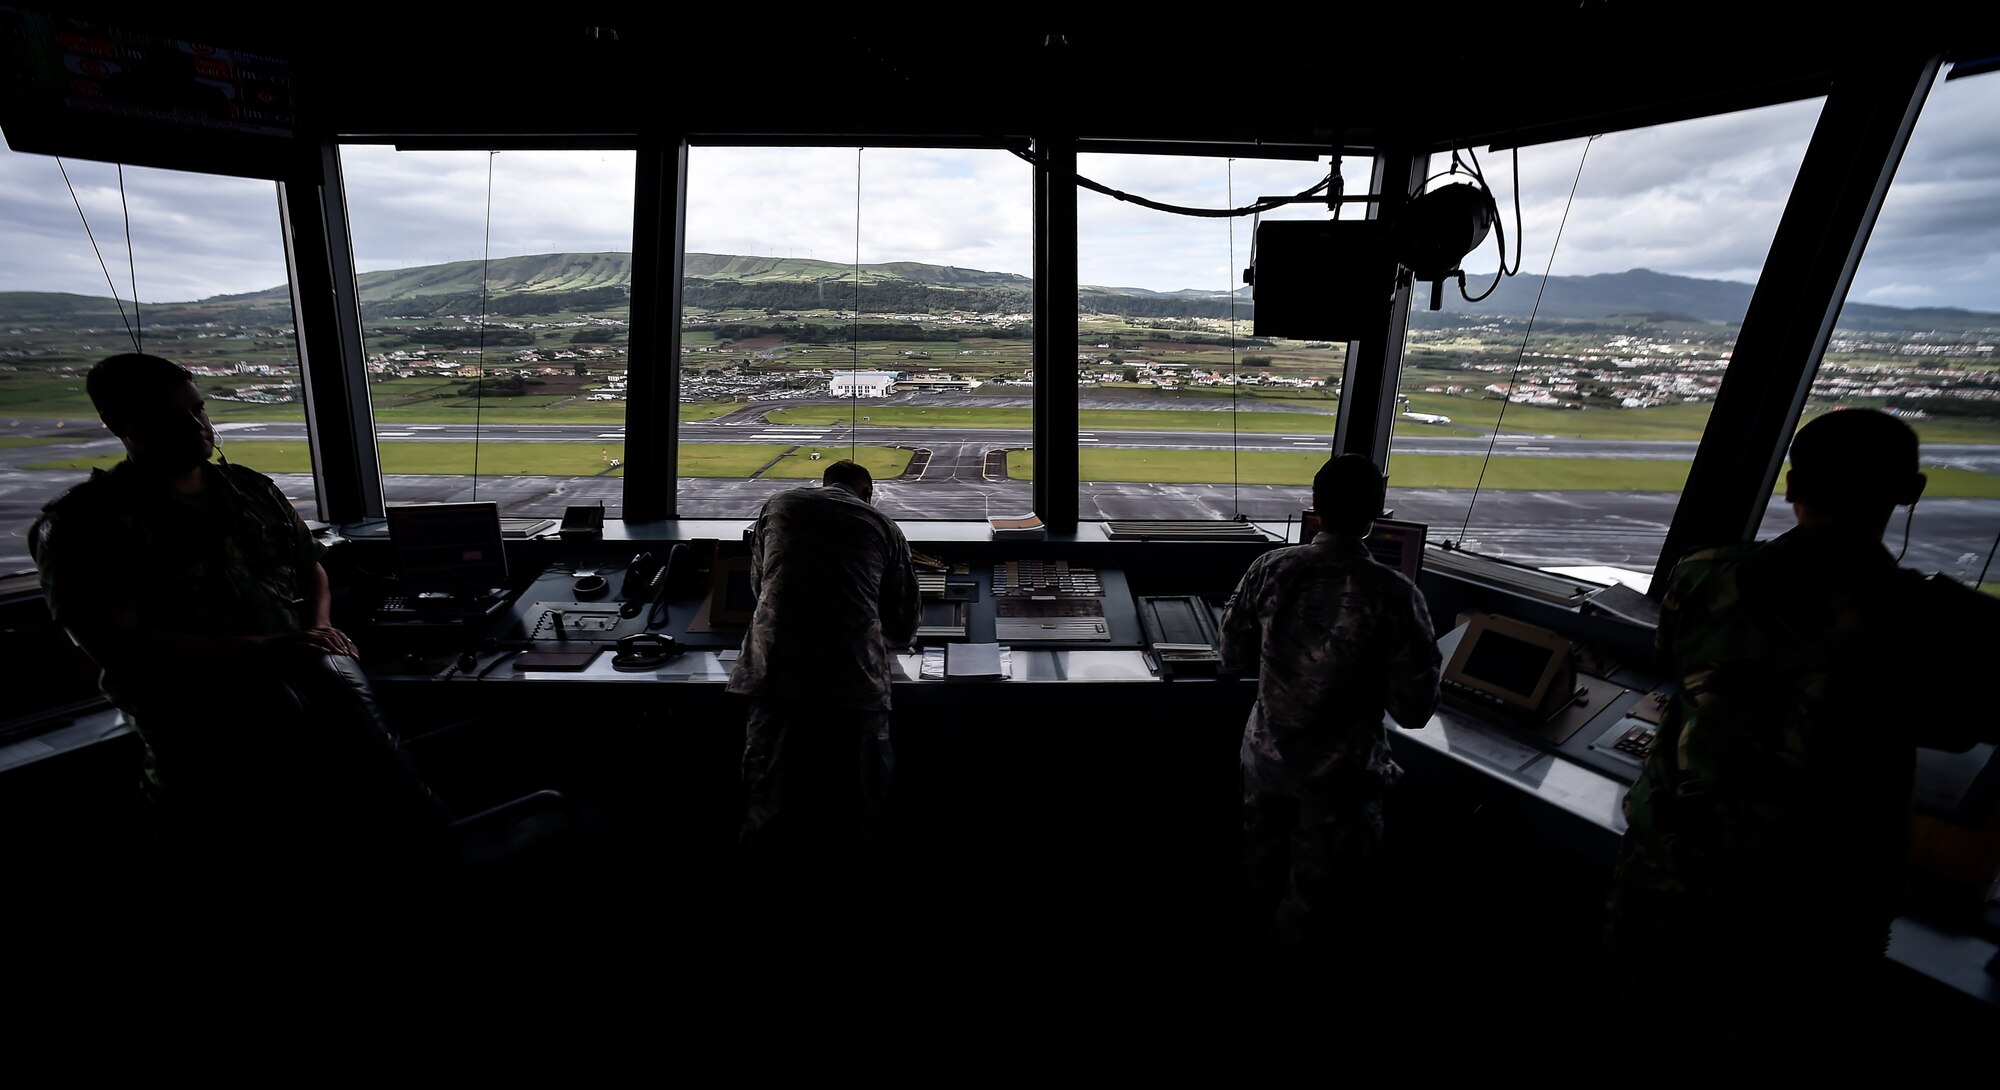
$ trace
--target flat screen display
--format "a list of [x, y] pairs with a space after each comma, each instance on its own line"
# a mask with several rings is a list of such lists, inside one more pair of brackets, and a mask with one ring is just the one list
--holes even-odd
[[1564, 703], [1574, 686], [1573, 646], [1562, 634], [1502, 615], [1477, 612], [1461, 615], [1462, 630], [1441, 674], [1447, 694], [1483, 696], [1522, 713], [1545, 717]]
[[720, 558], [713, 567], [707, 613], [709, 623], [715, 627], [736, 628], [746, 627], [754, 616], [757, 599], [752, 587], [750, 572], [750, 558], [746, 556]]
[[1486, 682], [1490, 686], [1526, 696], [1535, 693], [1555, 654], [1553, 649], [1486, 628], [1465, 657], [1461, 672], [1466, 679]]
[[1379, 562], [1399, 571], [1414, 583], [1420, 575], [1427, 536], [1427, 525], [1420, 523], [1383, 518], [1377, 519], [1364, 543], [1373, 557]]
[[501, 523], [496, 502], [393, 505], [387, 511], [390, 535], [397, 558], [400, 579], [406, 587], [417, 590], [482, 590], [505, 586], [508, 576]]
[[64, 4], [45, 12], [26, 5], [0, 4], [0, 123], [13, 150], [187, 170], [258, 177], [282, 177], [298, 133], [292, 65], [287, 59], [212, 40], [170, 8], [142, 17], [108, 19]]

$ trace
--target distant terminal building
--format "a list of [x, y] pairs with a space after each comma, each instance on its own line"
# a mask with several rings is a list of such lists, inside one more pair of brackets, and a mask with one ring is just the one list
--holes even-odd
[[906, 379], [897, 384], [897, 389], [909, 391], [936, 390], [969, 390], [980, 384], [976, 381], [968, 379], [925, 376]]
[[886, 397], [897, 381], [897, 373], [885, 371], [849, 371], [835, 373], [829, 382], [830, 394], [840, 397]]

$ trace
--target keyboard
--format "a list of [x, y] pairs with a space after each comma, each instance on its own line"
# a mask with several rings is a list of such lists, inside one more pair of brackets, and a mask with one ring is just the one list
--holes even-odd
[[377, 623], [451, 623], [487, 617], [505, 605], [507, 597], [504, 589], [480, 593], [422, 592], [384, 596], [374, 612], [373, 620]]
[[1020, 560], [996, 564], [993, 572], [992, 591], [995, 598], [1026, 597], [1102, 597], [1105, 591], [1096, 569], [1071, 565], [1066, 561]]
[[1643, 761], [1650, 753], [1657, 734], [1657, 727], [1634, 727], [1612, 743], [1611, 748]]

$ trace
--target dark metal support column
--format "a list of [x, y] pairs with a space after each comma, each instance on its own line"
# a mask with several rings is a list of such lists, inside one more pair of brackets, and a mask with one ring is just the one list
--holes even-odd
[[633, 232], [623, 516], [628, 523], [678, 517], [678, 477], [681, 316], [687, 146], [685, 138], [668, 142], [647, 141], [638, 149]]
[[1754, 538], [1771, 498], [1782, 462], [1831, 332], [1926, 95], [1939, 71], [1940, 57], [1912, 55], [1899, 64], [1881, 60], [1837, 78], [1826, 102], [1750, 303], [1653, 576], [1652, 594], [1659, 597], [1678, 558], [1693, 550]]
[[1051, 533], [1074, 533], [1079, 519], [1078, 369], [1077, 360], [1077, 201], [1075, 140], [1065, 137], [1039, 137], [1035, 142], [1034, 209], [1034, 291], [1035, 327], [1032, 443], [1035, 471], [1032, 494], [1035, 512]]
[[[1410, 306], [1411, 288], [1405, 281], [1393, 255], [1385, 251], [1368, 259], [1381, 262], [1380, 274], [1372, 278], [1394, 292], [1379, 331], [1350, 344], [1347, 364], [1343, 375], [1332, 447], [1333, 454], [1356, 453], [1366, 455], [1386, 470], [1395, 418], [1395, 398]], [[1392, 223], [1424, 181], [1428, 157], [1401, 150], [1389, 150], [1375, 157], [1369, 192], [1380, 195], [1372, 216]]]
[[384, 497], [368, 387], [356, 279], [337, 144], [330, 140], [321, 143], [295, 175], [277, 184], [300, 360], [311, 455], [322, 520], [336, 525], [384, 516]]

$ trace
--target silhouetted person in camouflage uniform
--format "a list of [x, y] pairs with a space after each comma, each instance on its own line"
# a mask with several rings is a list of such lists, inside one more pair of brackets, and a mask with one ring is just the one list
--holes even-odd
[[[1657, 642], [1664, 669], [1677, 687], [1647, 762], [1623, 805], [1628, 823], [1615, 868], [1606, 933], [1622, 983], [1648, 1012], [1688, 1020], [1689, 1047], [1773, 1049], [1773, 1058], [1796, 1059], [1814, 1051], [1844, 1057], [1878, 1033], [1890, 923], [1905, 909], [1915, 747], [1965, 750], [1981, 738], [2000, 739], [2000, 717], [1970, 699], [1976, 672], [1999, 663], [1993, 627], [1972, 618], [1995, 603], [1968, 589], [1900, 567], [1882, 541], [1895, 506], [1914, 505], [1926, 486], [1914, 431], [1884, 412], [1854, 409], [1828, 412], [1803, 426], [1792, 441], [1786, 487], [1798, 525], [1771, 541], [1695, 551], [1679, 561], [1663, 596]], [[1942, 669], [1948, 659], [1982, 668]]]
[[739, 839], [742, 856], [769, 909], [773, 899], [803, 894], [838, 901], [831, 888], [850, 881], [873, 834], [894, 765], [890, 718], [894, 654], [915, 638], [921, 604], [909, 545], [897, 523], [872, 505], [873, 481], [865, 467], [843, 459], [826, 468], [821, 486], [783, 490], [766, 501], [753, 528], [751, 582], [758, 601], [726, 690], [748, 697], [742, 773], [747, 805]]
[[1378, 904], [1385, 797], [1402, 772], [1392, 756], [1384, 712], [1405, 729], [1422, 729], [1438, 706], [1441, 659], [1424, 596], [1403, 574], [1372, 559], [1363, 542], [1384, 505], [1386, 480], [1375, 463], [1357, 454], [1332, 458], [1313, 478], [1313, 504], [1325, 528], [1308, 543], [1269, 551], [1252, 562], [1228, 601], [1222, 623], [1222, 657], [1233, 669], [1257, 671], [1258, 695], [1242, 736], [1244, 909], [1258, 968], [1284, 979], [1312, 979], [1338, 966], [1355, 967], [1357, 955], [1380, 943], [1370, 920]]
[[415, 864], [441, 834], [447, 818], [381, 718], [348, 637], [329, 622], [330, 585], [312, 534], [271, 478], [219, 459], [202, 396], [188, 370], [164, 358], [136, 353], [108, 357], [89, 371], [86, 388], [106, 427], [123, 441], [128, 457], [49, 502], [28, 538], [52, 615], [101, 670], [101, 689], [128, 717], [147, 745], [147, 783], [162, 818], [176, 871], [204, 888], [215, 882], [276, 890], [296, 880], [341, 886], [397, 863]]

